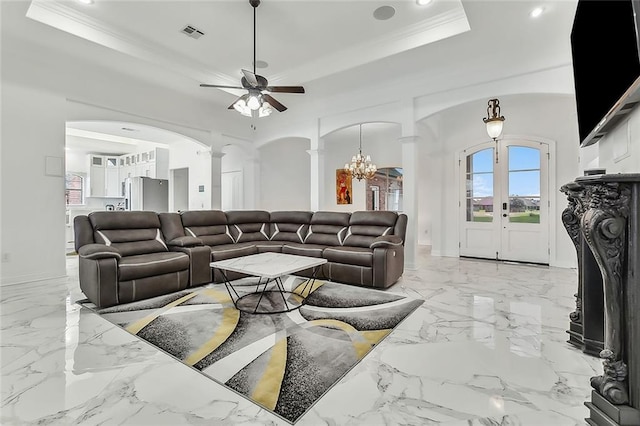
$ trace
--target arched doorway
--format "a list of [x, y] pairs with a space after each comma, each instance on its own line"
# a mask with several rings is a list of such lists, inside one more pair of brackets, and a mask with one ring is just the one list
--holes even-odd
[[489, 142], [472, 147], [461, 152], [459, 158], [460, 178], [460, 256], [549, 264], [549, 184], [548, 177], [549, 145], [542, 142], [518, 139], [504, 139], [497, 142]]

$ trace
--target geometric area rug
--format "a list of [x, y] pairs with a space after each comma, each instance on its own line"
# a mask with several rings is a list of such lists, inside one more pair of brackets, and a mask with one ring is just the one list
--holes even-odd
[[[305, 296], [304, 304], [293, 312], [274, 314], [253, 314], [237, 310], [223, 284], [211, 284], [136, 302], [100, 309], [86, 300], [78, 302], [113, 323], [192, 368], [293, 424], [304, 414], [335, 384], [359, 362], [404, 319], [425, 301], [378, 290], [319, 280], [302, 295], [304, 278], [288, 276], [282, 279], [285, 289], [293, 292], [289, 297]], [[255, 291], [255, 279], [246, 278], [233, 282], [235, 290], [247, 288], [245, 292]]]

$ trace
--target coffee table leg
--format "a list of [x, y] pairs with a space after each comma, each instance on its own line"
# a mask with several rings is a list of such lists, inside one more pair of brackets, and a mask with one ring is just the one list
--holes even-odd
[[[219, 269], [223, 277], [225, 286], [230, 297], [233, 303], [235, 308], [238, 309], [237, 306], [236, 302], [239, 298], [238, 294], [231, 284], [227, 276], [225, 271], [223, 269]], [[235, 300], [234, 298], [231, 291], [235, 294]]]
[[254, 309], [254, 314], [256, 313], [258, 308], [260, 305], [262, 299], [267, 287], [267, 284], [270, 282], [268, 281], [270, 280], [266, 279], [262, 292], [259, 292], [260, 285], [261, 283], [262, 277], [259, 277], [258, 282], [256, 289], [260, 294], [260, 296], [256, 305]]
[[[318, 271], [318, 267], [313, 267], [313, 270], [312, 277], [308, 278], [302, 290], [300, 295], [303, 299], [303, 303], [304, 303], [304, 299], [310, 295], [310, 292], [313, 288], [313, 284], [315, 283], [316, 277]], [[305, 298], [304, 294], [308, 286], [309, 286], [309, 293]]]
[[279, 277], [275, 279], [276, 284], [283, 300], [285, 311], [290, 311], [291, 309], [288, 304], [284, 296], [285, 290], [281, 280], [281, 277]]

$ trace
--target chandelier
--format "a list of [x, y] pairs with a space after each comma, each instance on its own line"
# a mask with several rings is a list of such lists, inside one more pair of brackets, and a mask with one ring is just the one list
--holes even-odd
[[501, 134], [503, 129], [503, 125], [505, 117], [500, 115], [500, 107], [498, 99], [491, 99], [488, 101], [487, 114], [487, 118], [482, 119], [486, 125], [487, 133], [495, 142], [497, 139]]
[[369, 155], [362, 155], [362, 124], [360, 124], [359, 153], [353, 156], [350, 163], [345, 164], [344, 170], [350, 173], [352, 177], [356, 178], [359, 181], [363, 179], [369, 179], [373, 178], [377, 170], [376, 165], [372, 163]]

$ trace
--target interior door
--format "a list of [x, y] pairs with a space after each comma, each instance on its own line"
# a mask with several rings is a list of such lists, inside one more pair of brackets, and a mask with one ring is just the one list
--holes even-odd
[[548, 145], [538, 142], [519, 140], [503, 140], [496, 142], [488, 142], [463, 151], [459, 159], [461, 182], [460, 216], [461, 221], [460, 244], [460, 255], [465, 256], [501, 260], [508, 260], [548, 264], [549, 259], [548, 216]]
[[242, 171], [232, 171], [230, 172], [223, 172], [221, 175], [221, 209], [226, 211], [229, 210], [239, 210], [244, 208], [243, 204], [243, 176]]

